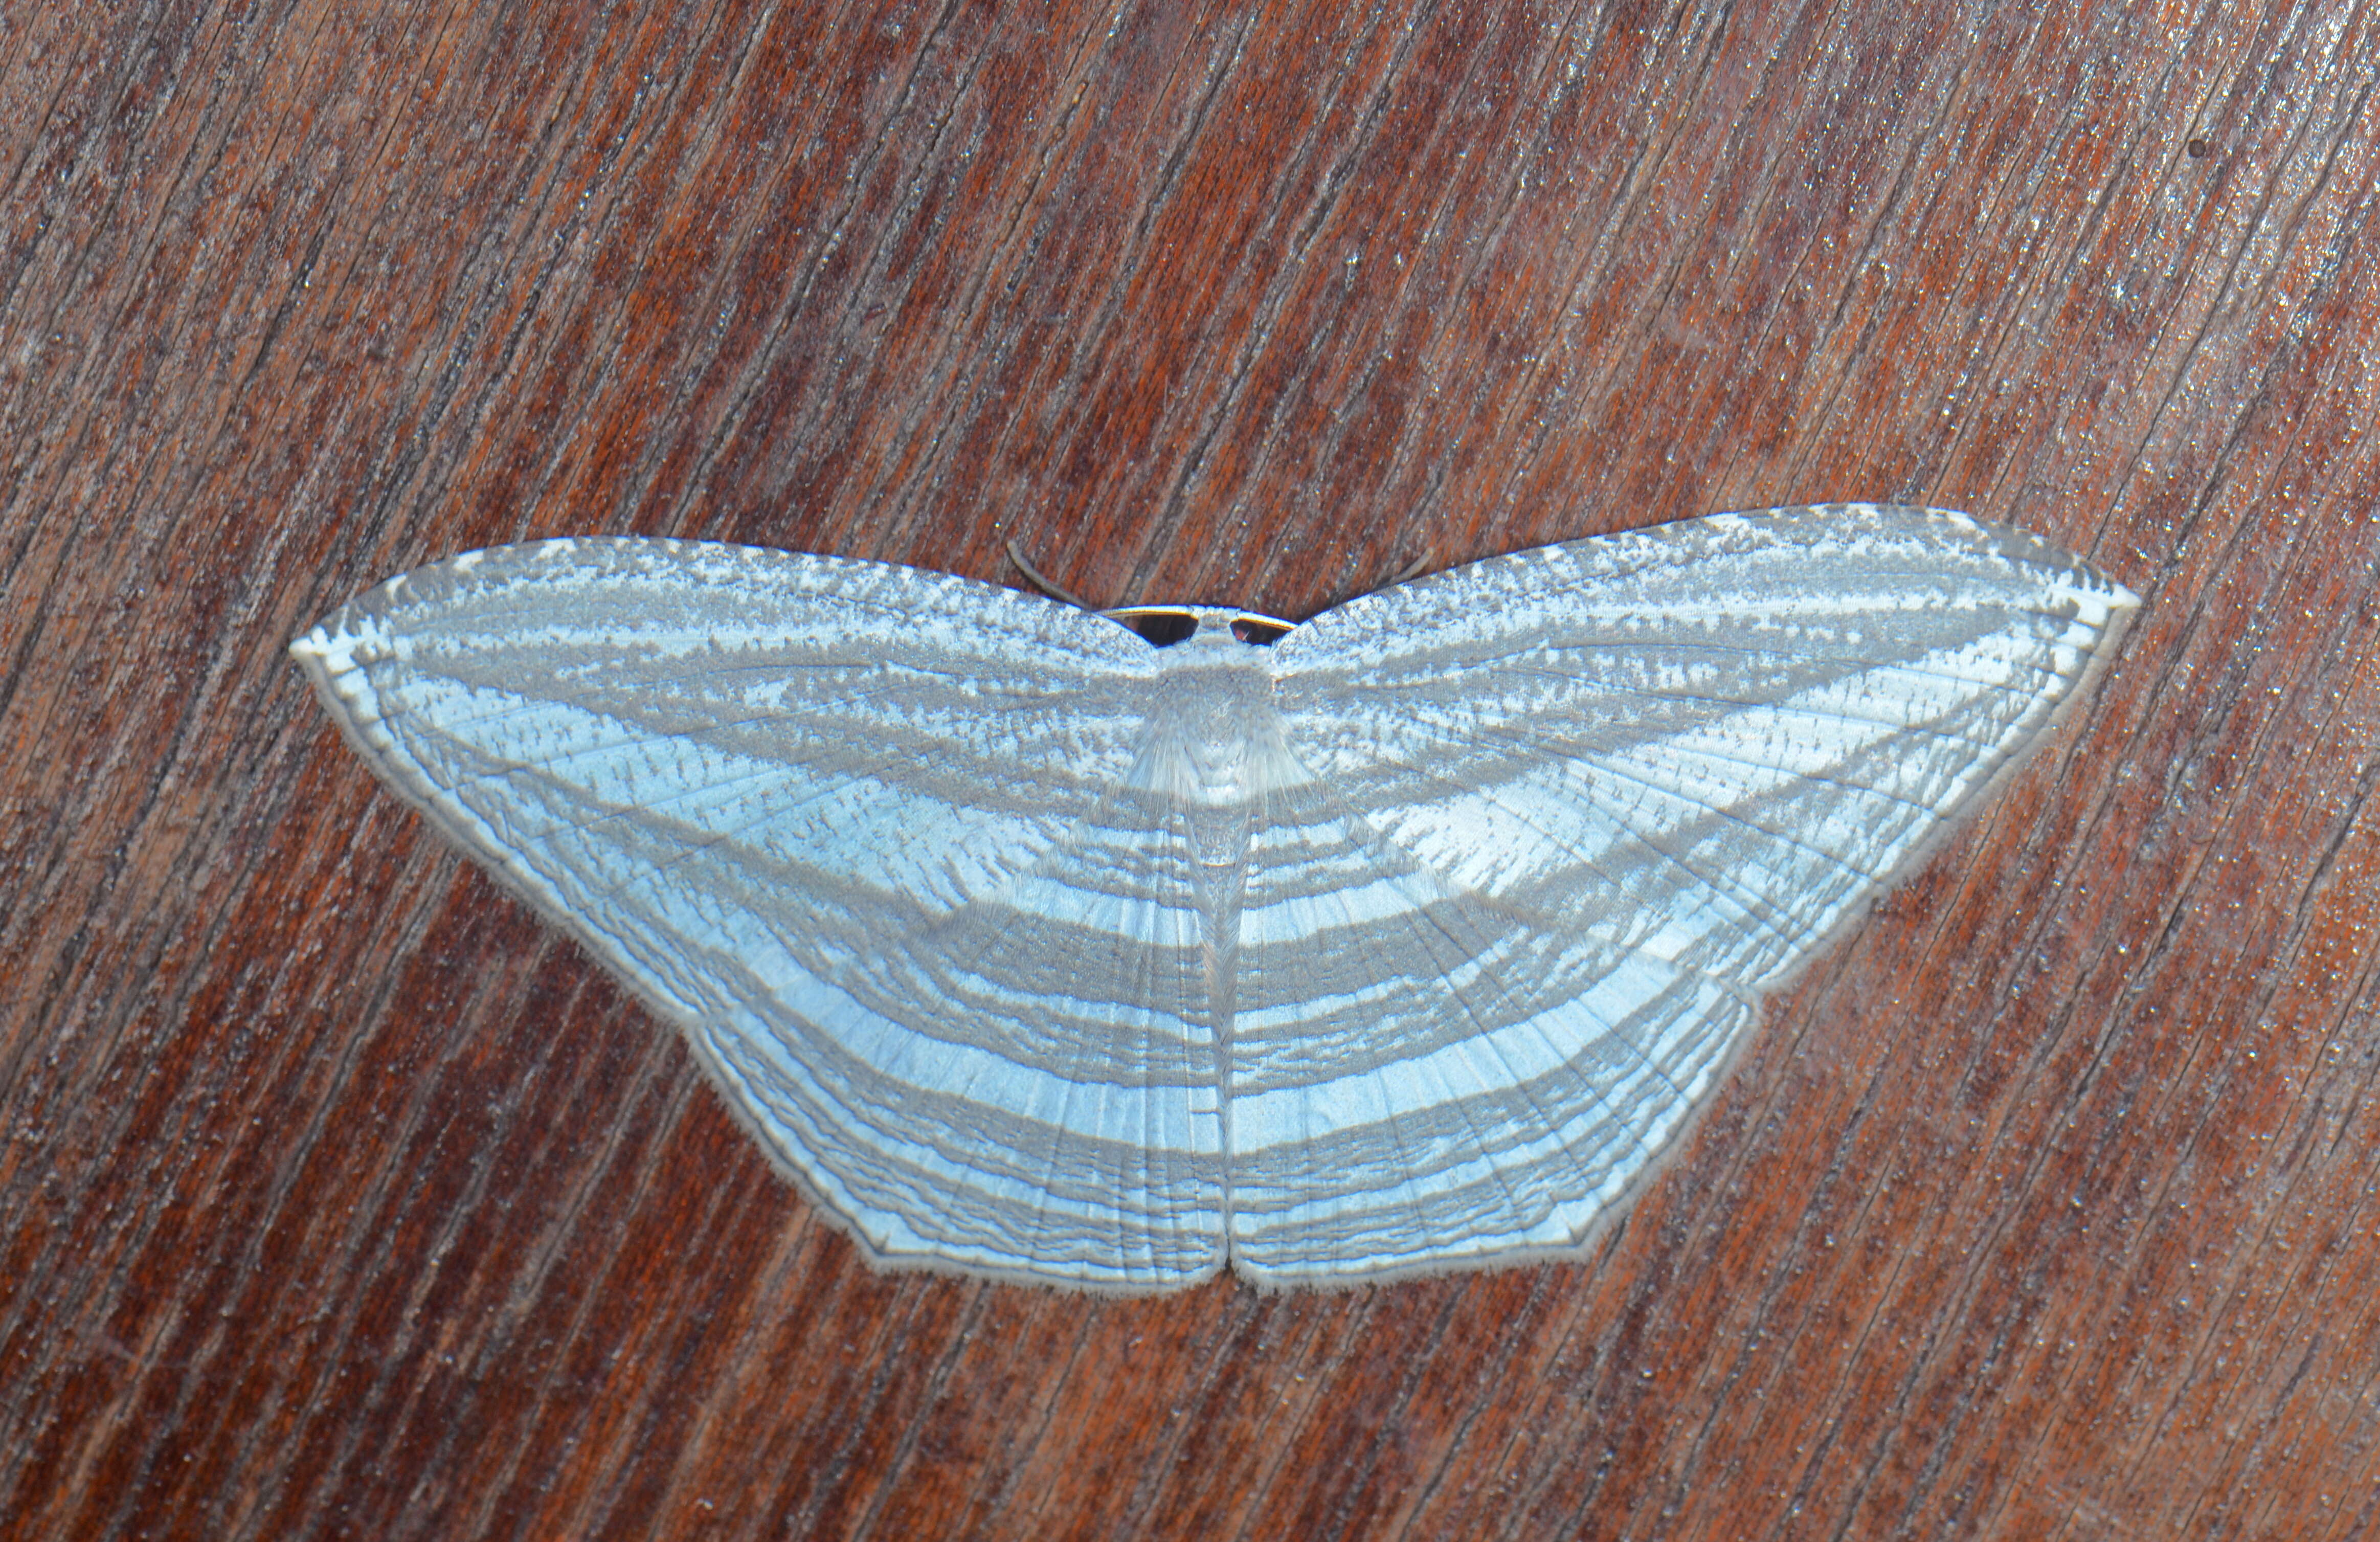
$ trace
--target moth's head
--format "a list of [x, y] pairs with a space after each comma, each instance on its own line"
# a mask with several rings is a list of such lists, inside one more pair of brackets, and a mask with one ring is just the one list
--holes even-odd
[[1099, 613], [1126, 627], [1158, 649], [1170, 649], [1189, 645], [1202, 654], [1210, 650], [1271, 646], [1294, 628], [1295, 624], [1231, 607], [1172, 605], [1135, 605], [1103, 611]]

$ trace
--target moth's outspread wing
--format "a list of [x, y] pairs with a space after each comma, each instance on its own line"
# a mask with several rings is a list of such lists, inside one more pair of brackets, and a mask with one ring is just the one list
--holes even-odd
[[[2104, 656], [2133, 597], [2038, 540], [1953, 514], [1857, 506], [1690, 521], [1494, 559], [1360, 599], [1305, 624], [1277, 646], [1284, 741], [1315, 786], [1257, 848], [1311, 847], [1303, 867], [1253, 865], [1245, 957], [1264, 959], [1259, 925], [1346, 959], [1308, 990], [1281, 966], [1243, 989], [1231, 1102], [1235, 1256], [1283, 1281], [1384, 1273], [1527, 1255], [1582, 1242], [1699, 1099], [1755, 1017], [1752, 1006], [1860, 909], [2044, 732]], [[1342, 985], [1366, 971], [1372, 1031], [1298, 1039], [1289, 1024], [1331, 1024], [1358, 999]], [[1290, 911], [1264, 909], [1256, 890], [1308, 889]], [[1290, 1134], [1303, 1119], [1329, 1128], [1302, 1146]]]
[[[1274, 795], [1253, 847], [1241, 939], [1243, 976], [1229, 1062], [1232, 1260], [1241, 1274], [1266, 1284], [1343, 1283], [1557, 1251], [1576, 1244], [1583, 1221], [1617, 1203], [1670, 1136], [1756, 1007], [1753, 1000], [1675, 962], [1571, 930], [1491, 895], [1453, 886], [1388, 839], [1324, 778]], [[1704, 1034], [1663, 1040], [1652, 1026], [1684, 1017], [1704, 1025]]]
[[683, 1025], [749, 1126], [880, 1257], [1130, 1289], [1181, 1283], [1213, 1273], [1221, 1257], [1217, 1069], [1184, 858], [1158, 806], [1132, 794], [1152, 650], [1111, 622], [1032, 597], [916, 570], [703, 543], [589, 539], [469, 553], [361, 596], [294, 645], [352, 745], [443, 828]]

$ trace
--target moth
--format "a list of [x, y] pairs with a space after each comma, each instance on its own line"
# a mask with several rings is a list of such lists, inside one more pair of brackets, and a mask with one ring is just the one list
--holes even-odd
[[1174, 1289], [1231, 1269], [1260, 1286], [1335, 1285], [1578, 1254], [1676, 1141], [1757, 1020], [1761, 1003], [2046, 736], [2107, 660], [2136, 597], [2041, 540], [1951, 512], [1839, 504], [1704, 518], [1522, 552], [1390, 587], [1295, 625], [1220, 607], [1141, 607], [1107, 614], [952, 576], [861, 561], [673, 540], [571, 539], [469, 552], [387, 582], [337, 611], [291, 646], [347, 742], [392, 789], [679, 1028], [717, 1088], [771, 1157], [873, 1262], [1118, 1292]]

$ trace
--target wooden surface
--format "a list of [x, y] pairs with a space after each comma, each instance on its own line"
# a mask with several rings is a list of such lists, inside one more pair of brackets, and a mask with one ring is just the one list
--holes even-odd
[[[1397, 6], [563, 5], [157, 4], [0, 11], [0, 1534], [30, 1537], [2362, 1537], [2380, 1526], [2380, 1036], [2374, 782], [2380, 777], [2380, 244], [2374, 237], [2380, 40], [2368, 6]], [[1009, 582], [1004, 540], [1093, 600], [1232, 601], [1295, 618], [1403, 570], [1696, 513], [1838, 496], [1934, 502], [2022, 524], [2088, 553], [2147, 604], [2074, 730], [1787, 997], [1666, 1174], [1586, 1261], [1324, 1295], [1262, 1297], [1231, 1282], [1144, 1302], [872, 1273], [769, 1172], [674, 1039], [375, 787], [283, 657], [289, 637], [359, 588], [457, 549], [561, 532], [679, 533], [887, 558]]]

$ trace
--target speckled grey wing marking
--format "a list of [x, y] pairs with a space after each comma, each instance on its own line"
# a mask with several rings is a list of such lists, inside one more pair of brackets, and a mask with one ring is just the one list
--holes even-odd
[[1340, 1283], [1576, 1249], [1673, 1138], [1756, 1014], [1756, 1003], [2034, 741], [2101, 660], [2132, 597], [2035, 540], [1954, 515], [1853, 507], [1701, 520], [1489, 561], [1354, 601], [1262, 648], [1233, 641], [1232, 611], [1199, 610], [1193, 638], [1159, 650], [1106, 618], [941, 574], [669, 540], [571, 540], [468, 554], [372, 590], [292, 645], [352, 743], [388, 782], [682, 1026], [742, 1119], [874, 1259], [1106, 1289], [1167, 1289], [1232, 1266], [1260, 1283]]
[[1954, 513], [1846, 506], [1695, 520], [1496, 558], [1357, 600], [1313, 620], [1278, 646], [1278, 703], [1285, 738], [1310, 776], [1253, 852], [1232, 1061], [1232, 1256], [1242, 1271], [1285, 1281], [1378, 1274], [1575, 1249], [1671, 1140], [1756, 1017], [1758, 1001], [1857, 912], [2045, 731], [2099, 662], [2134, 598], [2042, 541]]

